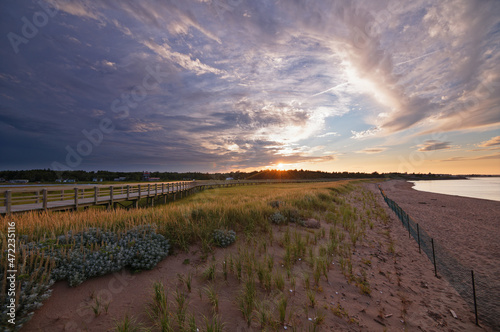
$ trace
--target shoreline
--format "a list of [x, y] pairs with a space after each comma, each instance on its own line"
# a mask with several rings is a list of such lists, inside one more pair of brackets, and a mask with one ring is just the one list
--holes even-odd
[[497, 239], [500, 238], [500, 224], [498, 220], [500, 213], [500, 202], [498, 201], [420, 191], [413, 188], [413, 184], [406, 181], [394, 180], [380, 184], [389, 198], [393, 200], [415, 220], [423, 228], [442, 245], [462, 258], [467, 258], [465, 261], [479, 271], [493, 274], [494, 270], [500, 277], [500, 266], [494, 262], [500, 255], [500, 244]]
[[500, 235], [500, 202], [491, 200], [426, 192], [413, 189], [413, 184], [405, 181], [395, 180], [381, 183], [381, 187], [387, 196], [398, 204], [434, 241], [437, 260], [448, 264], [449, 272], [455, 279], [460, 280], [465, 291], [472, 293], [470, 282], [470, 271], [473, 270], [479, 277], [482, 289], [486, 290], [485, 301], [479, 304], [483, 315], [497, 313], [495, 325], [500, 326], [498, 319], [500, 315], [500, 305], [490, 299], [500, 298], [500, 267], [497, 262], [500, 254], [500, 243], [498, 239]]
[[[460, 192], [453, 192], [459, 188], [449, 187], [445, 186], [436, 184], [437, 188], [433, 186], [433, 180], [405, 180], [409, 183], [411, 183], [411, 188], [417, 191], [422, 192], [436, 194], [446, 195], [450, 196], [470, 198], [486, 200], [496, 202], [500, 202], [500, 192], [492, 191], [483, 189], [478, 191], [476, 186], [480, 183], [477, 179], [468, 178], [463, 180], [470, 180], [474, 183], [469, 183], [470, 187], [466, 185], [460, 188]], [[499, 181], [500, 177], [491, 177], [495, 179], [491, 185], [488, 189], [495, 188]], [[426, 181], [426, 183], [421, 185], [416, 183], [422, 181]], [[463, 179], [455, 179], [454, 180], [460, 181]], [[472, 194], [467, 195], [470, 191]]]

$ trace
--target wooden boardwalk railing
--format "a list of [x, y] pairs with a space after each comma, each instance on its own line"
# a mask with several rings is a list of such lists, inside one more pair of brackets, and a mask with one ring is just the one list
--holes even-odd
[[175, 200], [177, 196], [182, 197], [192, 192], [209, 188], [256, 184], [262, 184], [274, 182], [310, 182], [308, 181], [278, 181], [262, 180], [260, 181], [234, 181], [200, 182], [193, 181], [185, 182], [143, 183], [126, 185], [122, 184], [114, 185], [79, 185], [71, 186], [67, 185], [57, 186], [26, 186], [4, 190], [0, 190], [0, 215], [37, 210], [69, 210], [96, 205], [105, 205], [112, 206], [126, 202], [131, 202], [137, 207], [140, 200], [146, 198], [151, 204], [158, 199], [163, 198], [165, 202], [170, 195]]
[[196, 182], [169, 182], [165, 183], [145, 183], [126, 185], [77, 185], [73, 187], [67, 186], [30, 187], [12, 188], [4, 191], [0, 191], [0, 214], [5, 214], [35, 210], [61, 210], [74, 209], [94, 205], [113, 205], [118, 202], [129, 201], [137, 203], [140, 199], [147, 198], [157, 198], [158, 196], [175, 195], [183, 193], [197, 186]]

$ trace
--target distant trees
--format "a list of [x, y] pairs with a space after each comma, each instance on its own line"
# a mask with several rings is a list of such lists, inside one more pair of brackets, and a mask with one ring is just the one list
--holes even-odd
[[[162, 181], [203, 180], [224, 180], [231, 177], [235, 180], [261, 180], [274, 179], [295, 180], [302, 179], [306, 180], [323, 179], [350, 178], [390, 178], [417, 179], [456, 178], [449, 175], [426, 174], [420, 173], [415, 174], [397, 173], [381, 173], [375, 172], [371, 173], [351, 172], [330, 172], [302, 170], [267, 170], [247, 172], [243, 172], [237, 171], [224, 173], [178, 172], [151, 172], [150, 177], [158, 178]], [[17, 179], [26, 179], [32, 182], [54, 182], [58, 179], [72, 179], [78, 182], [91, 182], [96, 178], [105, 181], [112, 181], [116, 178], [124, 177], [128, 181], [143, 181], [143, 172], [116, 172], [100, 170], [98, 171], [88, 171], [80, 170], [56, 172], [49, 169], [35, 169], [29, 170], [0, 171], [0, 177], [7, 181]]]
[[288, 170], [284, 171], [276, 170], [265, 170], [253, 173], [246, 178], [249, 179], [284, 179], [288, 180], [303, 179], [324, 179], [347, 178], [375, 178], [386, 177], [376, 172], [370, 173], [362, 173], [358, 172], [354, 173], [345, 171], [346, 172], [328, 172], [318, 171], [298, 170]]

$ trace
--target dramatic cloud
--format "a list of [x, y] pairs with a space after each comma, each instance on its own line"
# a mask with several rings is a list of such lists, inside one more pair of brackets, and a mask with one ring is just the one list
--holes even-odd
[[358, 151], [357, 152], [357, 153], [374, 154], [380, 153], [387, 150], [387, 148], [365, 148], [365, 149]]
[[477, 160], [483, 160], [500, 159], [500, 153], [495, 153], [497, 154], [493, 154], [476, 157], [454, 157], [442, 160], [443, 161], [458, 161]]
[[479, 146], [484, 147], [489, 147], [500, 146], [500, 136], [496, 136], [487, 141], [485, 141], [479, 144]]
[[426, 140], [421, 146], [418, 150], [424, 152], [429, 151], [433, 151], [438, 150], [447, 149], [451, 148], [450, 143], [451, 142], [442, 142], [434, 140]]
[[500, 2], [492, 0], [457, 0], [400, 2], [393, 0], [367, 1], [281, 1], [263, 0], [221, 1], [43, 0], [20, 0], [2, 3], [0, 32], [4, 37], [0, 43], [0, 135], [3, 159], [0, 167], [51, 167], [99, 169], [203, 170], [212, 171], [232, 169], [261, 168], [279, 163], [299, 164], [316, 169], [334, 170], [339, 160], [335, 156], [366, 158], [375, 153], [409, 150], [413, 137], [420, 137], [420, 151], [450, 149], [447, 138], [436, 139], [435, 133], [485, 133], [468, 145], [490, 148], [498, 146], [498, 136], [486, 141], [500, 125]]

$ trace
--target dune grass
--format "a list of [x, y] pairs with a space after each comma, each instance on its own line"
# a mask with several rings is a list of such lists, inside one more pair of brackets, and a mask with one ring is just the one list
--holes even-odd
[[[357, 222], [359, 213], [345, 202], [342, 195], [355, 189], [352, 181], [331, 182], [272, 184], [213, 189], [202, 192], [171, 204], [149, 208], [104, 210], [91, 209], [75, 212], [32, 212], [14, 215], [4, 218], [16, 223], [17, 247], [29, 242], [52, 241], [57, 245], [58, 236], [83, 232], [93, 227], [121, 234], [140, 225], [153, 225], [158, 233], [168, 239], [174, 250], [187, 251], [191, 245], [198, 244], [206, 257], [215, 249], [214, 230], [232, 230], [253, 244], [257, 252], [242, 254], [224, 260], [224, 264], [211, 263], [204, 274], [207, 282], [215, 281], [215, 267], [220, 264], [226, 280], [228, 273], [233, 274], [241, 284], [240, 309], [249, 325], [256, 309], [263, 316], [271, 314], [254, 306], [263, 299], [255, 299], [256, 280], [266, 294], [275, 291], [286, 293], [285, 282], [295, 289], [294, 265], [300, 260], [309, 261], [313, 280], [309, 280], [309, 273], [304, 282], [309, 292], [310, 306], [314, 308], [316, 304], [313, 291], [321, 291], [320, 278], [328, 279], [328, 270], [334, 254], [339, 257], [342, 271], [349, 281], [354, 281], [360, 285], [361, 293], [369, 294], [369, 287], [366, 278], [354, 279], [350, 258], [352, 250], [364, 235], [365, 224]], [[323, 229], [305, 234], [286, 231], [281, 238], [275, 238], [271, 216], [279, 212], [286, 222], [297, 222], [309, 218], [321, 219], [332, 225], [328, 234]], [[17, 264], [22, 264], [25, 273], [33, 284], [45, 282], [47, 289], [50, 285], [50, 271], [52, 262], [40, 252], [23, 253], [31, 259], [18, 258]], [[284, 251], [282, 263], [286, 273], [273, 273], [274, 257], [266, 254], [268, 246], [280, 245]], [[287, 301], [284, 295], [279, 300], [279, 323], [283, 324], [287, 316]], [[2, 249], [6, 249], [7, 222], [0, 223], [0, 238]], [[177, 314], [178, 324], [184, 324], [186, 316], [183, 303]], [[210, 291], [214, 316], [218, 310], [215, 293]], [[2, 273], [0, 294], [5, 294], [6, 286], [5, 273]], [[370, 207], [366, 212], [366, 219], [381, 212]], [[3, 255], [0, 262], [0, 272], [8, 269], [6, 259]], [[373, 198], [364, 193], [358, 198], [364, 202]], [[184, 299], [181, 294], [177, 294], [180, 300]], [[344, 241], [347, 233], [349, 241]]]

